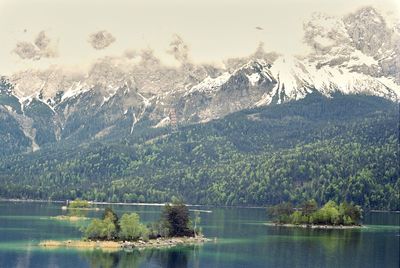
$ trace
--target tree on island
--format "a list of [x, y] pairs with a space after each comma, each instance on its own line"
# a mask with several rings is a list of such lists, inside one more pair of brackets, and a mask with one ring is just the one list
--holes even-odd
[[88, 208], [92, 205], [86, 200], [83, 200], [78, 198], [74, 200], [69, 202], [68, 204], [68, 208]]
[[[140, 239], [147, 240], [150, 238], [165, 237], [180, 237], [184, 236], [191, 237], [195, 236], [195, 232], [199, 234], [199, 229], [194, 230], [191, 223], [187, 206], [180, 200], [174, 199], [171, 204], [166, 204], [161, 214], [161, 219], [157, 222], [149, 224], [147, 227], [141, 223], [139, 215], [135, 213], [126, 213], [119, 219], [116, 213], [110, 208], [106, 208], [101, 219], [94, 219], [87, 227], [83, 229], [84, 237], [91, 240], [122, 240], [135, 241]], [[195, 218], [196, 228], [200, 221], [199, 213], [195, 213]]]
[[92, 240], [96, 239], [97, 240], [114, 240], [116, 237], [116, 227], [113, 222], [109, 219], [102, 220], [98, 219], [93, 219], [91, 223], [84, 230], [84, 234], [85, 238]]
[[291, 203], [287, 202], [284, 202], [277, 205], [273, 206], [268, 209], [268, 214], [273, 218], [275, 222], [281, 223], [285, 223], [289, 221], [290, 216], [293, 212], [293, 206]]
[[338, 205], [333, 201], [329, 201], [320, 208], [318, 209], [316, 202], [313, 200], [305, 202], [299, 209], [294, 209], [292, 203], [282, 203], [271, 207], [267, 210], [274, 222], [281, 224], [293, 224], [297, 225], [302, 224], [311, 224], [334, 225], [358, 225], [362, 217], [362, 210], [360, 206], [349, 204], [345, 202]]
[[115, 225], [116, 229], [117, 233], [118, 232], [120, 228], [119, 224], [119, 220], [118, 216], [111, 208], [107, 207], [104, 212], [102, 216], [102, 219], [105, 220], [107, 220], [106, 219], [110, 221]]
[[119, 221], [117, 214], [110, 208], [106, 208], [103, 214], [102, 219], [93, 219], [91, 223], [83, 230], [85, 239], [95, 240], [130, 240], [134, 241], [140, 239], [147, 239], [149, 231], [144, 225], [140, 223], [140, 219], [139, 215], [135, 213], [124, 214]]
[[123, 240], [130, 240], [134, 241], [137, 240], [142, 237], [144, 240], [148, 240], [148, 235], [149, 231], [146, 226], [140, 223], [140, 218], [138, 214], [136, 213], [132, 213], [128, 214], [124, 214], [121, 218], [120, 223], [120, 229], [119, 238]]
[[182, 200], [174, 199], [171, 204], [166, 204], [162, 213], [162, 220], [163, 224], [168, 230], [168, 235], [172, 237], [187, 236], [194, 236], [194, 231], [191, 225], [189, 215], [189, 211], [187, 207]]

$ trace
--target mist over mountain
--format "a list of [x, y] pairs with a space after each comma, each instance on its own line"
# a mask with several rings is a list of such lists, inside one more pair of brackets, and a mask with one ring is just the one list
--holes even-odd
[[179, 124], [206, 122], [244, 109], [298, 100], [313, 92], [318, 92], [325, 96], [331, 96], [338, 92], [345, 94], [362, 94], [378, 96], [397, 102], [400, 95], [399, 34], [397, 27], [391, 28], [380, 13], [371, 7], [366, 7], [340, 18], [317, 13], [304, 24], [304, 40], [313, 50], [308, 55], [288, 56], [264, 51], [262, 43], [251, 56], [225, 60], [225, 66], [215, 66], [211, 64], [195, 64], [190, 59], [190, 50], [179, 35], [174, 36], [168, 51], [180, 64], [176, 67], [165, 65], [156, 57], [151, 49], [145, 49], [139, 52], [101, 58], [92, 63], [88, 71], [70, 70], [57, 66], [44, 70], [24, 70], [3, 78], [1, 112], [16, 128], [6, 135], [19, 135], [31, 145], [21, 151], [37, 150], [43, 144], [69, 138], [75, 135], [83, 139], [94, 139], [118, 132], [130, 135], [142, 120], [154, 127], [166, 126], [170, 120], [170, 111], [175, 110]]

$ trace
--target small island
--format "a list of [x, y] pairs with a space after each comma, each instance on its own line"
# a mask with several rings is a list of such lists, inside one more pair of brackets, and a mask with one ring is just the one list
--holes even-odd
[[299, 208], [294, 208], [293, 204], [286, 202], [268, 208], [268, 213], [273, 220], [265, 225], [292, 227], [314, 228], [319, 229], [342, 229], [359, 228], [363, 226], [359, 222], [362, 218], [362, 211], [361, 207], [353, 204], [349, 204], [345, 202], [338, 204], [333, 201], [329, 201], [319, 208], [315, 200], [311, 200], [301, 204]]
[[101, 219], [93, 219], [87, 227], [81, 229], [84, 235], [82, 240], [73, 240], [61, 241], [49, 240], [40, 242], [39, 246], [50, 248], [62, 247], [66, 247], [86, 249], [95, 249], [97, 248], [107, 250], [156, 248], [167, 247], [182, 245], [197, 244], [211, 241], [201, 234], [201, 229], [197, 226], [200, 221], [199, 213], [195, 213], [194, 226], [193, 228], [189, 216], [189, 211], [182, 201], [174, 200], [172, 204], [166, 204], [162, 212], [160, 220], [146, 226], [140, 222], [140, 216], [136, 213], [124, 213], [121, 218], [110, 208], [106, 208]]
[[98, 211], [101, 210], [97, 207], [92, 207], [92, 202], [91, 202], [77, 198], [77, 199], [71, 201], [67, 201], [67, 206], [62, 206], [62, 210], [94, 210]]

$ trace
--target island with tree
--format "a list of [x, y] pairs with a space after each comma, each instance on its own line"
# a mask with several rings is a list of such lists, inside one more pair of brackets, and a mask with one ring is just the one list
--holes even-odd
[[194, 227], [192, 227], [188, 207], [181, 201], [174, 200], [171, 204], [165, 204], [159, 221], [148, 224], [147, 226], [141, 223], [139, 215], [133, 212], [123, 214], [120, 219], [117, 214], [110, 208], [106, 208], [101, 218], [97, 218], [92, 220], [87, 227], [82, 228], [83, 236], [83, 240], [75, 240], [59, 241], [49, 240], [40, 242], [39, 245], [45, 247], [63, 247], [86, 248], [116, 249], [149, 248], [169, 247], [178, 245], [203, 243], [210, 240], [202, 235], [198, 225], [200, 218], [195, 212]]
[[78, 198], [76, 199], [71, 201], [67, 201], [67, 205], [66, 206], [62, 206], [62, 210], [101, 210], [97, 207], [92, 207], [93, 203], [82, 199]]
[[320, 208], [314, 199], [303, 203], [299, 207], [295, 208], [292, 203], [286, 202], [268, 208], [268, 214], [272, 219], [272, 223], [267, 223], [267, 225], [271, 225], [293, 227], [320, 228], [340, 229], [341, 228], [352, 228], [361, 227], [360, 222], [362, 218], [362, 210], [360, 206], [355, 205], [344, 202], [339, 204], [333, 201], [329, 201]]

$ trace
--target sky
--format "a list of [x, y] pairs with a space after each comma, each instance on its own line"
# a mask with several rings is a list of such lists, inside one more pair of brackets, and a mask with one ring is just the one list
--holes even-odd
[[[254, 52], [260, 42], [264, 42], [265, 51], [274, 51], [285, 54], [303, 54], [307, 49], [302, 40], [303, 34], [303, 22], [308, 19], [313, 12], [321, 12], [336, 16], [342, 16], [361, 7], [369, 5], [373, 6], [389, 17], [398, 17], [400, 9], [400, 1], [390, 0], [268, 0], [203, 0], [199, 1], [185, 0], [0, 0], [0, 74], [8, 74], [17, 70], [29, 68], [44, 68], [54, 65], [60, 65], [81, 67], [89, 64], [97, 58], [107, 56], [118, 56], [129, 50], [139, 51], [150, 47], [166, 64], [174, 64], [174, 58], [166, 52], [174, 34], [178, 34], [188, 45], [190, 52], [190, 59], [195, 62], [217, 63], [226, 58], [246, 56]], [[35, 57], [23, 59], [15, 53], [17, 44], [20, 50], [34, 49]], [[43, 49], [29, 45], [41, 40]], [[42, 31], [41, 39], [38, 37]]]

